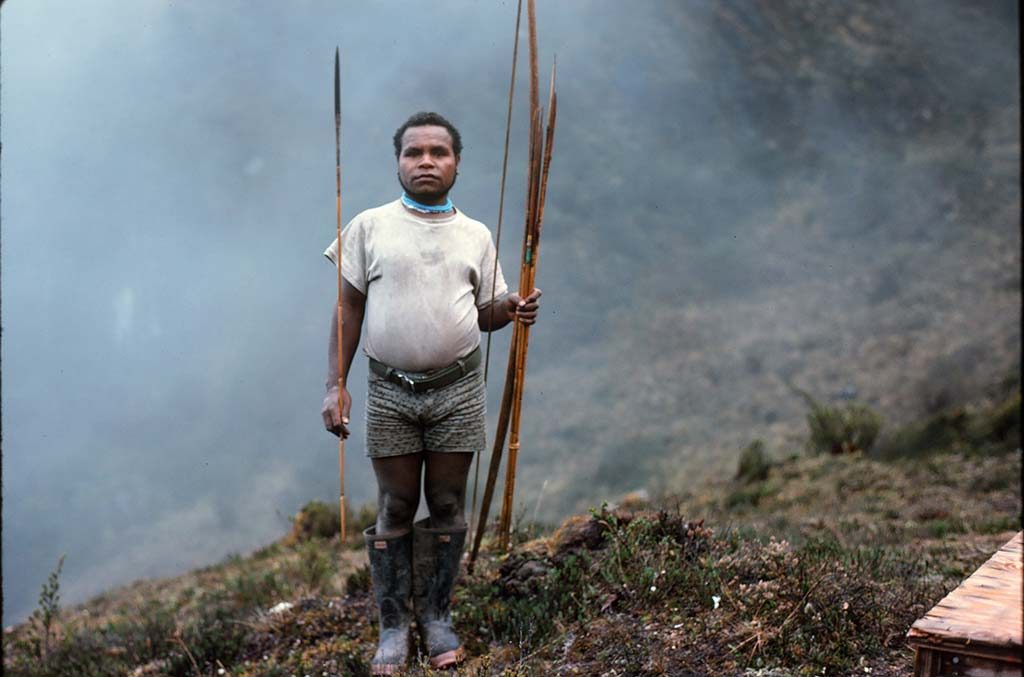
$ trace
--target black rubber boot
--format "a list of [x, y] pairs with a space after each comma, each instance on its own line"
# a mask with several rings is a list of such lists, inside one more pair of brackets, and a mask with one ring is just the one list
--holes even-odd
[[433, 668], [443, 668], [452, 666], [463, 660], [465, 652], [453, 628], [450, 611], [452, 587], [458, 574], [467, 528], [429, 528], [429, 518], [414, 524], [413, 569], [413, 600], [418, 628]]
[[378, 648], [371, 662], [372, 675], [394, 675], [405, 671], [409, 653], [410, 631], [412, 616], [410, 606], [412, 575], [411, 568], [413, 537], [409, 530], [392, 535], [376, 536], [376, 527], [369, 527], [364, 533], [370, 565], [373, 587], [379, 613], [380, 628]]

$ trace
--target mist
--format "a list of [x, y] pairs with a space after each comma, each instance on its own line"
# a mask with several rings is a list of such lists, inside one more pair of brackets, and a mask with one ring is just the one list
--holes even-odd
[[[333, 54], [341, 47], [343, 220], [398, 196], [391, 134], [411, 112], [436, 109], [459, 126], [465, 145], [453, 201], [495, 230], [516, 3], [215, 3], [9, 0], [0, 12], [2, 176], [3, 558], [4, 624], [22, 620], [63, 552], [62, 601], [71, 603], [136, 578], [176, 574], [277, 539], [303, 502], [337, 497], [337, 443], [320, 422], [335, 273], [321, 253], [335, 236]], [[801, 402], [779, 395], [790, 381], [826, 394], [849, 386], [896, 421], [942, 400], [972, 398], [1019, 367], [1020, 278], [1018, 41], [1015, 3], [852, 5], [787, 25], [771, 10], [744, 11], [745, 3], [566, 3], [538, 6], [541, 88], [557, 54], [559, 112], [537, 285], [545, 290], [526, 383], [520, 501], [531, 517], [552, 520], [633, 489], [707, 477], [732, 463], [732, 452], [756, 435], [781, 448], [800, 430]], [[506, 277], [515, 285], [526, 165], [526, 73], [524, 16], [501, 251]], [[350, 505], [374, 501], [376, 486], [361, 441], [366, 360], [359, 356], [350, 375], [355, 431], [347, 444], [346, 493]], [[851, 24], [859, 6], [885, 31], [835, 43], [814, 32], [819, 25]], [[509, 331], [492, 343], [488, 411], [497, 411]]]

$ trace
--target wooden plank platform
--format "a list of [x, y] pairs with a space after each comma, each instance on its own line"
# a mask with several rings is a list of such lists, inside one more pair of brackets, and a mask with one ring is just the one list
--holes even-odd
[[908, 633], [908, 644], [916, 649], [915, 675], [929, 676], [948, 675], [985, 676], [1022, 675], [1022, 638], [1024, 622], [1022, 611], [1024, 580], [1024, 532], [1019, 532], [974, 573], [914, 624]]

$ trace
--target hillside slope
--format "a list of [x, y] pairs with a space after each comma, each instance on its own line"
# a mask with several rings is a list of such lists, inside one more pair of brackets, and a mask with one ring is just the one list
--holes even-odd
[[[457, 675], [688, 675], [907, 674], [913, 659], [903, 640], [909, 625], [984, 561], [1020, 527], [1019, 394], [999, 408], [957, 419], [961, 435], [945, 435], [943, 444], [922, 451], [909, 443], [935, 423], [905, 429], [905, 454], [883, 460], [862, 455], [796, 455], [763, 464], [758, 471], [650, 502], [635, 495], [613, 509], [606, 507], [573, 518], [538, 538], [522, 532], [513, 554], [502, 556], [485, 549], [474, 574], [464, 574], [456, 586], [454, 615], [471, 657]], [[278, 543], [175, 578], [134, 583], [57, 614], [45, 628], [45, 601], [31, 622], [4, 630], [4, 672], [13, 675], [218, 675], [367, 674], [377, 626], [359, 528], [373, 520], [372, 510], [353, 517], [349, 542], [340, 544], [332, 508], [314, 502], [295, 518], [292, 532]], [[421, 664], [411, 674], [433, 674]]]
[[[524, 409], [526, 430], [517, 482], [526, 514], [553, 521], [612, 495], [648, 486], [650, 476], [695, 486], [730, 471], [746, 444], [761, 438], [773, 453], [785, 453], [802, 432], [804, 407], [791, 385], [824, 400], [851, 398], [870, 405], [884, 417], [883, 433], [954, 404], [992, 399], [1005, 376], [1019, 374], [1021, 337], [1020, 108], [1013, 86], [1020, 69], [1010, 50], [1017, 13], [1011, 3], [937, 3], [925, 13], [906, 3], [837, 5], [811, 0], [787, 0], [761, 5], [723, 0], [708, 5], [664, 7], [662, 23], [673, 30], [654, 33], [645, 49], [672, 54], [681, 34], [692, 60], [649, 74], [653, 85], [687, 91], [686, 105], [676, 118], [623, 120], [621, 144], [629, 144], [631, 124], [648, 124], [663, 142], [664, 154], [636, 153], [620, 168], [621, 190], [596, 190], [577, 176], [553, 170], [551, 228], [545, 242], [545, 260], [563, 263], [538, 274], [551, 308], [574, 288], [592, 303], [561, 306], [534, 331]], [[589, 138], [585, 124], [565, 129], [575, 145], [601, 158], [603, 137]], [[969, 44], [988, 46], [982, 55], [954, 48]]]

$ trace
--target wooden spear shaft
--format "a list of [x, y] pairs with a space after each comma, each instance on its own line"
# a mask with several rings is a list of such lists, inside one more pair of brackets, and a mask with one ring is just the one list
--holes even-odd
[[[341, 120], [340, 97], [340, 50], [336, 48], [334, 79], [335, 126], [336, 136], [336, 236], [338, 245], [337, 252], [337, 350], [339, 401], [339, 407], [342, 406], [340, 395], [344, 388], [342, 373], [343, 359], [342, 339], [343, 335], [342, 272], [341, 197], [340, 129]], [[346, 542], [345, 475], [345, 437], [339, 435], [339, 447], [338, 451], [340, 491], [339, 498], [340, 522], [340, 535], [341, 543]]]

